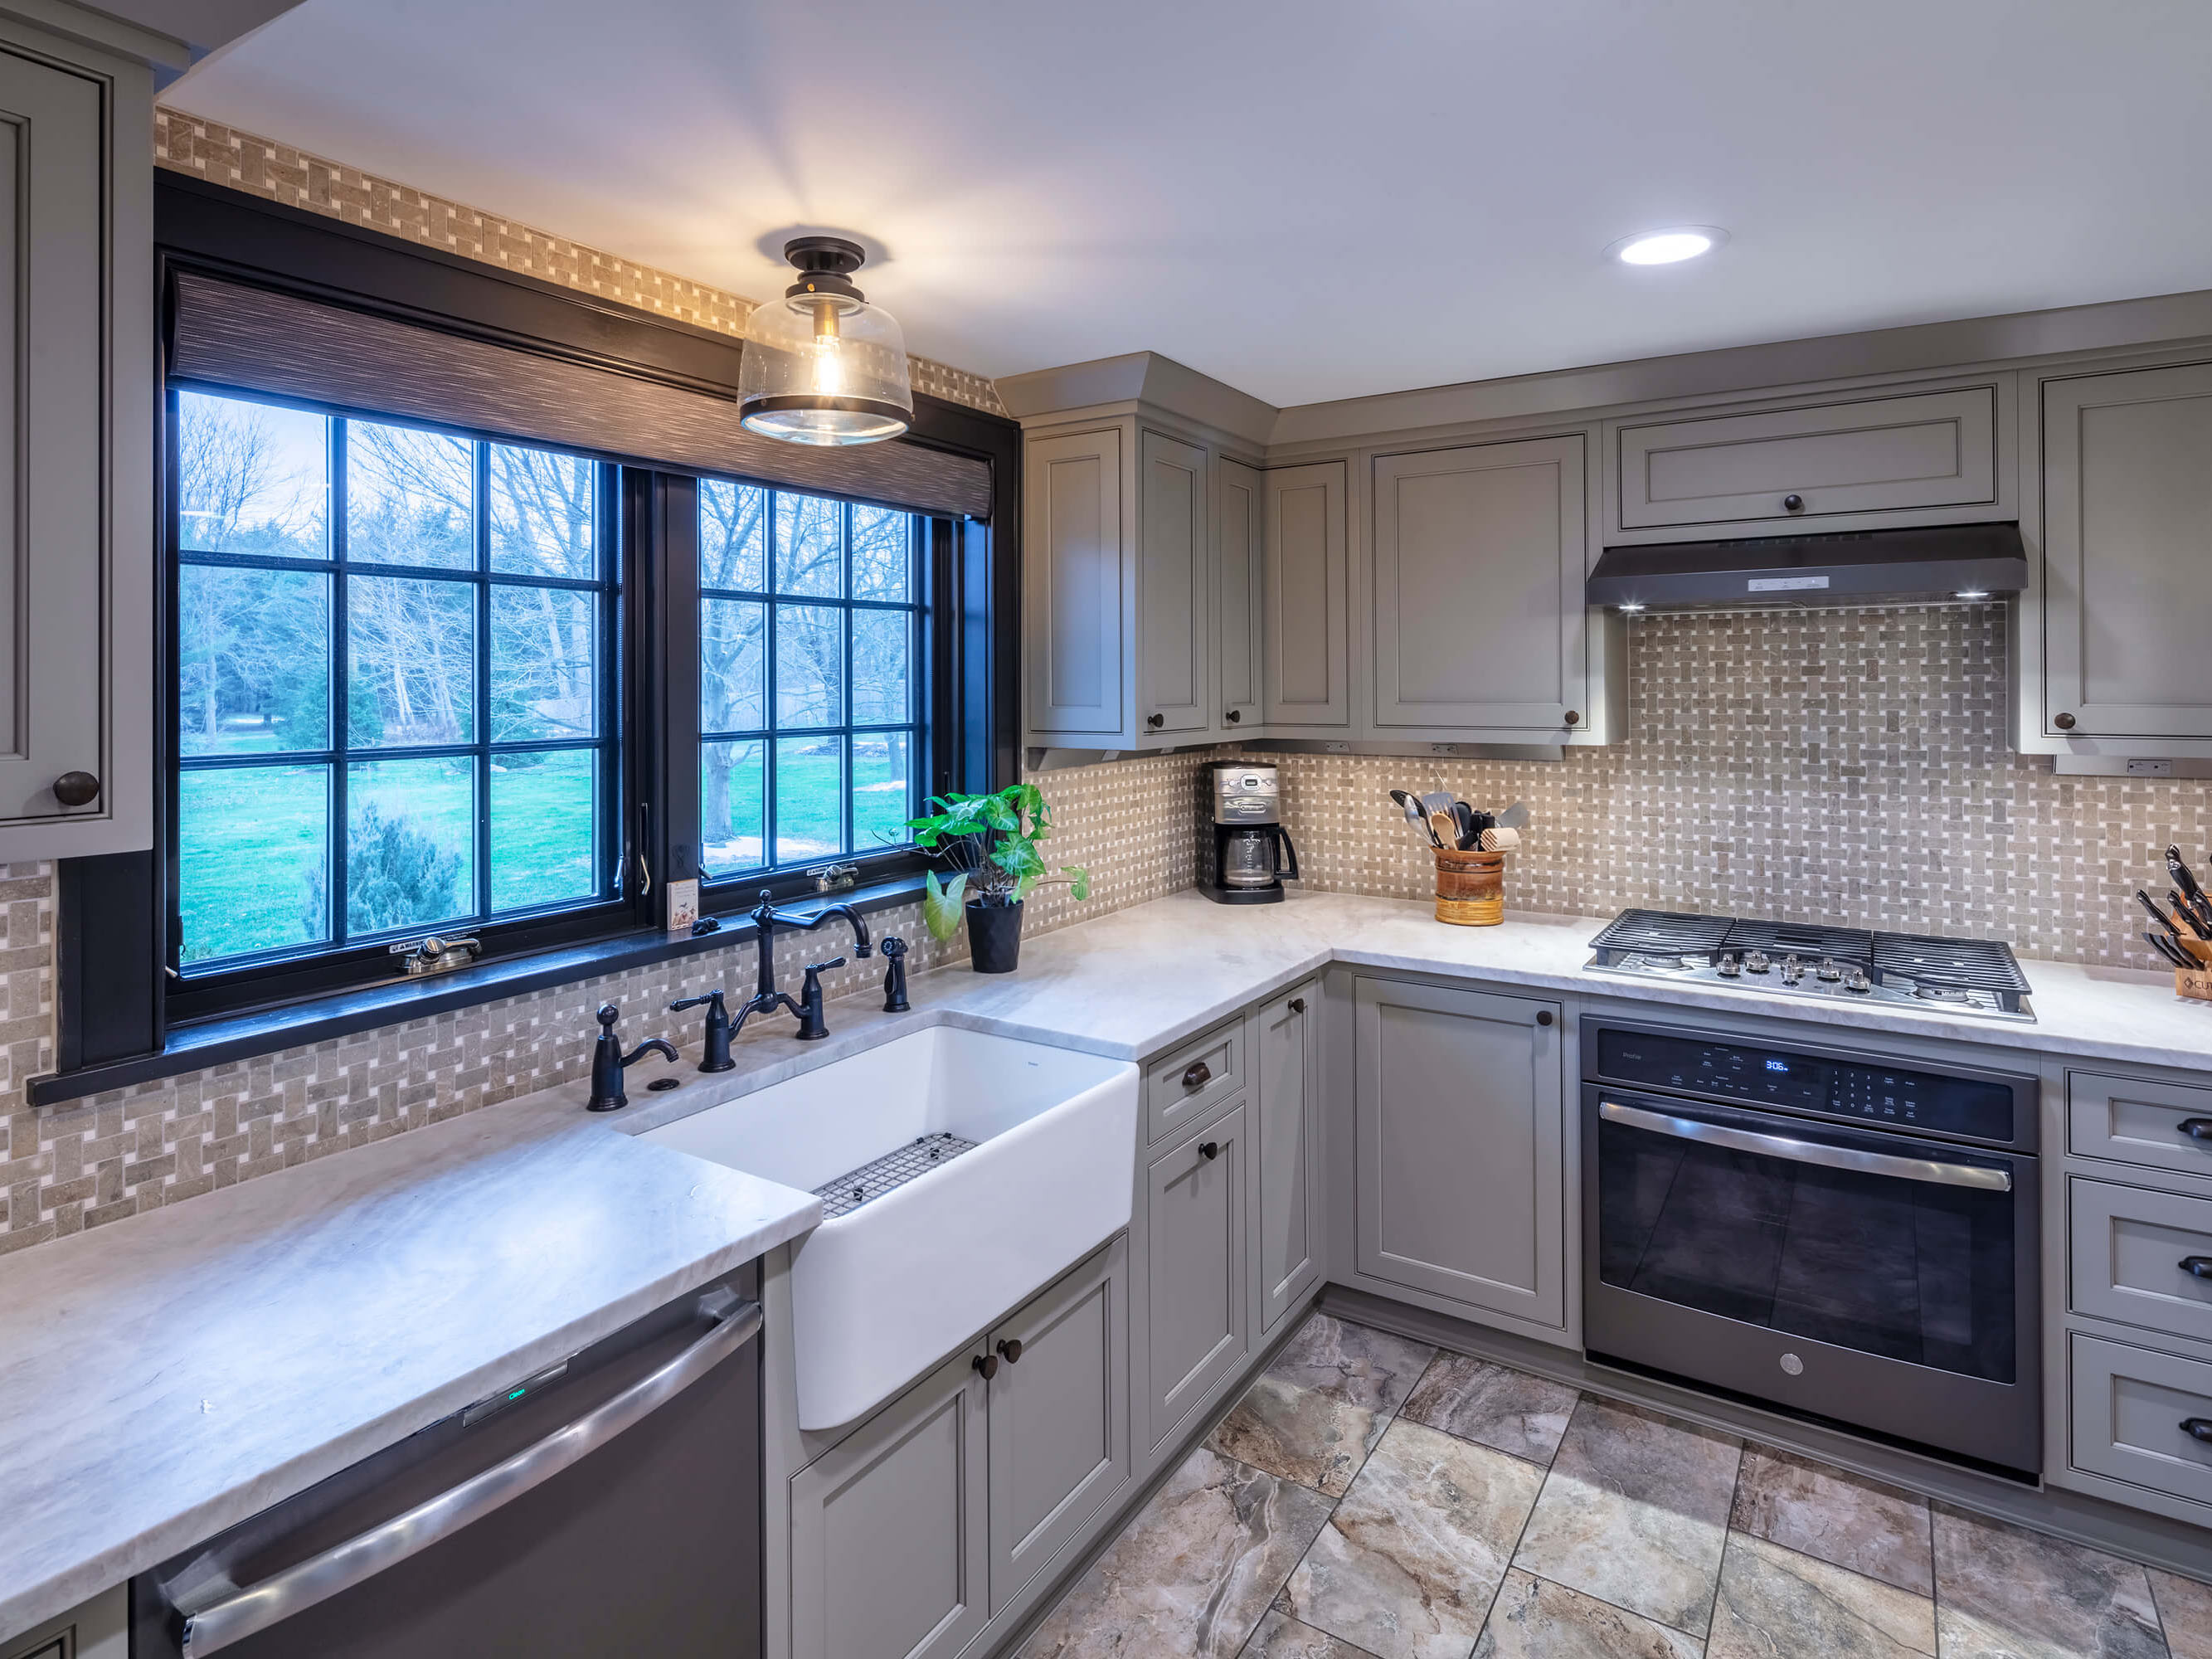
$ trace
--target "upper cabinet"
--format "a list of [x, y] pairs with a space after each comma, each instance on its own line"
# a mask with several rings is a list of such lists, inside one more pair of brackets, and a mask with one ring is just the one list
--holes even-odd
[[1213, 582], [1208, 493], [1211, 458], [1204, 448], [1152, 430], [1141, 430], [1139, 436], [1138, 706], [1146, 736], [1170, 735], [1190, 740], [1204, 736], [1215, 720], [1210, 616]]
[[1962, 385], [1878, 389], [1812, 402], [1727, 406], [1608, 422], [1612, 478], [1606, 537], [1608, 544], [1781, 533], [1801, 525], [1825, 532], [1872, 527], [1893, 520], [1921, 524], [2013, 518], [2002, 457], [2010, 377], [1999, 374]]
[[1380, 456], [1374, 461], [1373, 635], [1376, 731], [1445, 731], [1561, 740], [1589, 717], [1583, 591], [1587, 560], [1586, 441], [1578, 434]]
[[1257, 728], [1262, 720], [1266, 505], [1261, 473], [1243, 464], [1222, 456], [1214, 465], [1214, 572], [1216, 703], [1222, 724], [1231, 734]]
[[1264, 718], [1270, 730], [1292, 735], [1348, 732], [1352, 722], [1349, 641], [1350, 585], [1345, 463], [1331, 460], [1266, 473]]
[[9, 393], [0, 403], [0, 862], [137, 850], [151, 846], [154, 355], [149, 67], [124, 52], [165, 44], [89, 13], [84, 40], [115, 40], [115, 56], [13, 22], [0, 21], [0, 373]]
[[1024, 449], [1024, 649], [1027, 673], [1027, 720], [1034, 742], [1066, 746], [1116, 746], [1127, 736], [1133, 666], [1129, 655], [1135, 628], [1133, 562], [1123, 544], [1122, 432], [1111, 428], [1031, 441]]
[[[2041, 381], [2041, 629], [2023, 614], [2021, 745], [2110, 754], [2172, 752], [2160, 740], [2212, 740], [2212, 660], [2203, 648], [2212, 618], [2212, 362], [2053, 377]], [[2033, 672], [2039, 643], [2042, 672]]]

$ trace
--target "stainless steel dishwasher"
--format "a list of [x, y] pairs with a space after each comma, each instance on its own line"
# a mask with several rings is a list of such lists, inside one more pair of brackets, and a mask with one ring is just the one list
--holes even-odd
[[750, 1266], [490, 1396], [137, 1577], [131, 1586], [134, 1659], [199, 1659], [219, 1651], [246, 1659], [458, 1659], [508, 1655], [533, 1659], [646, 1652], [672, 1659], [757, 1659], [761, 1642], [762, 1518], [757, 1269]]

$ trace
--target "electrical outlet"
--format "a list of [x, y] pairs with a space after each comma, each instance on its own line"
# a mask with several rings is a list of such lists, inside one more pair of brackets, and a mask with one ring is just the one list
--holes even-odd
[[667, 915], [666, 930], [672, 933], [688, 933], [698, 919], [698, 883], [696, 878], [668, 882], [666, 890]]
[[2126, 775], [2132, 777], [2172, 777], [2173, 774], [2173, 762], [2169, 759], [2130, 759], [2126, 766]]

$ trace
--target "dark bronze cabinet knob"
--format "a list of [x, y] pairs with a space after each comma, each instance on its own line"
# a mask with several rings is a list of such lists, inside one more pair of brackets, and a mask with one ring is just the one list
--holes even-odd
[[1569, 726], [1573, 726], [1578, 724], [1581, 717], [1578, 711], [1571, 709], [1565, 711], [1563, 722]]
[[2200, 1141], [2212, 1141], [2212, 1118], [2191, 1117], [2182, 1121], [2176, 1126], [2178, 1132], [2193, 1139]]
[[1294, 998], [1290, 1000], [1287, 1005], [1289, 1012], [1297, 1014], [1302, 1014], [1306, 1012], [1306, 1003], [1304, 998]]
[[2203, 1279], [2212, 1279], [2212, 1256], [2192, 1255], [2182, 1259], [2178, 1264], [2179, 1270], [2194, 1277]]
[[1793, 493], [1784, 496], [1782, 504], [1785, 511], [1794, 514], [1803, 511], [1805, 505], [1803, 498], [1800, 494]]
[[1152, 729], [1159, 729], [1164, 726], [1164, 714], [1158, 713], [1155, 713], [1147, 716], [1146, 725]]
[[2212, 1419], [2193, 1417], [2182, 1420], [2179, 1425], [2184, 1432], [2200, 1442], [2212, 1445]]
[[971, 1367], [987, 1381], [995, 1378], [1001, 1363], [996, 1354], [975, 1356], [971, 1360]]
[[1202, 1060], [1192, 1062], [1182, 1075], [1182, 1085], [1188, 1090], [1195, 1091], [1204, 1088], [1212, 1079], [1212, 1075], [1208, 1066]]
[[1000, 1341], [996, 1346], [996, 1352], [1009, 1364], [1018, 1364], [1024, 1351], [1024, 1345], [1019, 1339], [1006, 1339]]
[[1220, 1150], [1219, 1142], [1208, 1141], [1200, 1145], [1198, 1149], [1201, 1156], [1209, 1161], [1218, 1158]]
[[1233, 708], [1226, 711], [1224, 718], [1228, 723], [1233, 724], [1241, 723], [1241, 710]]
[[1547, 1027], [1553, 1024], [1554, 1017], [1550, 1010], [1540, 1010], [1536, 1013], [1535, 1019], [1538, 1025]]
[[2076, 716], [2069, 712], [2062, 712], [2053, 716], [2053, 725], [2062, 731], [2072, 731], [2077, 724]]
[[74, 770], [60, 775], [51, 786], [52, 794], [64, 806], [74, 808], [89, 805], [99, 798], [101, 786], [97, 775], [81, 770]]

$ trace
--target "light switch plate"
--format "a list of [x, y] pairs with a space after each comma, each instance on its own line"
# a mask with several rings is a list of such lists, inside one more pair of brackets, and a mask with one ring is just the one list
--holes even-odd
[[698, 919], [698, 883], [696, 878], [670, 882], [667, 885], [667, 931], [672, 933], [688, 933]]

